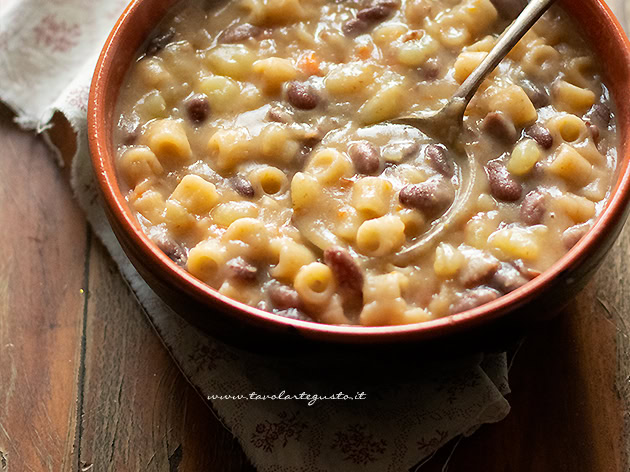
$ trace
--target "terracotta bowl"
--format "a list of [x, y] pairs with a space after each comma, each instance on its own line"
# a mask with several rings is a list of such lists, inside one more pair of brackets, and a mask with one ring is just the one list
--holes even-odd
[[132, 263], [155, 292], [181, 316], [204, 331], [234, 344], [254, 350], [307, 355], [324, 351], [337, 360], [351, 353], [360, 355], [393, 353], [402, 350], [448, 353], [476, 350], [500, 350], [542, 319], [549, 318], [584, 286], [618, 235], [626, 216], [630, 194], [630, 152], [627, 141], [630, 129], [630, 44], [620, 25], [606, 5], [601, 0], [561, 1], [602, 60], [607, 81], [617, 107], [617, 118], [621, 145], [618, 178], [606, 207], [590, 231], [563, 257], [548, 270], [519, 289], [483, 306], [458, 314], [420, 324], [390, 327], [355, 327], [326, 325], [283, 318], [229, 299], [198, 280], [174, 263], [145, 236], [119, 189], [112, 140], [116, 100], [124, 77], [140, 47], [176, 0], [134, 0], [122, 15], [108, 39], [98, 62], [90, 94], [88, 120], [89, 140], [93, 164], [111, 226]]

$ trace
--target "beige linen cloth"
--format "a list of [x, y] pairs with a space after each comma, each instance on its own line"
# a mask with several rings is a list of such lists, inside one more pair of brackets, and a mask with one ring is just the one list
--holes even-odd
[[473, 358], [447, 372], [419, 373], [405, 382], [384, 386], [353, 384], [331, 379], [325, 381], [286, 375], [267, 361], [230, 348], [202, 334], [169, 310], [141, 279], [125, 256], [111, 231], [97, 197], [86, 141], [86, 107], [90, 82], [97, 57], [109, 31], [126, 5], [127, 0], [0, 0], [0, 98], [16, 112], [16, 120], [23, 127], [45, 135], [53, 112], [59, 111], [65, 115], [76, 133], [78, 149], [73, 161], [73, 189], [95, 232], [106, 246], [176, 362], [204, 397], [220, 395], [280, 394], [297, 395], [302, 393], [322, 395], [365, 393], [365, 400], [320, 400], [311, 405], [305, 400], [284, 400], [220, 399], [208, 400], [224, 423], [238, 439], [250, 460], [260, 472], [393, 471], [416, 470], [422, 462], [452, 438], [473, 433], [480, 425], [502, 420], [511, 409], [505, 397], [508, 392], [506, 354]]

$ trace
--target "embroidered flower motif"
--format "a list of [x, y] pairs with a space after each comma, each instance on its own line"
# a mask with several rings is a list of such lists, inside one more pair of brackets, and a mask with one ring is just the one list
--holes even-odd
[[448, 431], [443, 431], [437, 430], [436, 432], [437, 436], [433, 436], [428, 439], [424, 437], [419, 441], [417, 443], [419, 451], [425, 451], [430, 452], [439, 448], [444, 442], [448, 435]]
[[88, 86], [83, 86], [72, 90], [69, 94], [67, 101], [69, 105], [82, 111], [87, 111], [87, 103], [88, 103], [90, 87]]
[[221, 361], [237, 360], [238, 358], [235, 354], [222, 344], [216, 343], [209, 344], [204, 342], [199, 344], [188, 357], [191, 362], [194, 366], [196, 374], [203, 370], [209, 371], [215, 369]]
[[37, 45], [46, 47], [52, 51], [61, 52], [66, 52], [78, 44], [78, 36], [80, 36], [81, 30], [79, 23], [67, 23], [62, 20], [57, 20], [56, 15], [50, 14], [42, 19], [33, 29], [35, 40]]
[[342, 459], [357, 464], [366, 465], [377, 460], [385, 451], [387, 443], [384, 439], [375, 439], [372, 433], [366, 432], [366, 425], [355, 424], [350, 426], [344, 431], [335, 432], [335, 439], [331, 447], [333, 449], [337, 449], [346, 456]]
[[257, 448], [261, 449], [266, 452], [272, 452], [279, 440], [282, 448], [286, 447], [290, 438], [293, 438], [298, 441], [302, 432], [308, 425], [298, 420], [298, 414], [294, 413], [290, 415], [284, 411], [278, 414], [279, 421], [275, 422], [266, 421], [256, 425], [255, 431], [252, 435], [250, 442]]

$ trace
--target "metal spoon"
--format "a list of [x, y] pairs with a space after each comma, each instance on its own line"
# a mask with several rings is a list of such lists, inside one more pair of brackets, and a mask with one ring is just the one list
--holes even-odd
[[[502, 33], [496, 44], [481, 63], [462, 84], [444, 107], [437, 111], [424, 113], [419, 115], [403, 117], [389, 121], [391, 123], [412, 126], [451, 149], [455, 148], [456, 141], [462, 130], [464, 113], [468, 104], [488, 74], [492, 72], [525, 34], [549, 8], [556, 0], [532, 0], [509, 27]], [[476, 179], [476, 167], [468, 155], [469, 173], [468, 182], [456, 198], [456, 202], [428, 232], [410, 246], [398, 253], [396, 257], [399, 262], [405, 262], [411, 257], [418, 254], [424, 250], [453, 223], [470, 198]]]

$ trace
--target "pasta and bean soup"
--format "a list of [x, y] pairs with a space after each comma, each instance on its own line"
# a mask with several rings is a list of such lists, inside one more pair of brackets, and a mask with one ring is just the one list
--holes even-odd
[[[414, 128], [385, 122], [396, 117], [440, 108], [486, 55], [508, 23], [523, 7], [515, 0], [183, 0], [161, 24], [139, 54], [126, 79], [118, 103], [119, 118], [114, 135], [121, 186], [145, 233], [175, 262], [228, 297], [287, 317], [333, 324], [386, 325], [416, 323], [464, 311], [511, 292], [551, 266], [585, 234], [604, 207], [617, 167], [617, 140], [614, 107], [596, 57], [562, 9], [554, 7], [524, 37], [482, 85], [465, 112], [464, 129], [452, 150]], [[404, 258], [404, 249], [439, 227], [439, 237]], [[455, 216], [444, 225], [445, 217], [463, 197]]]

